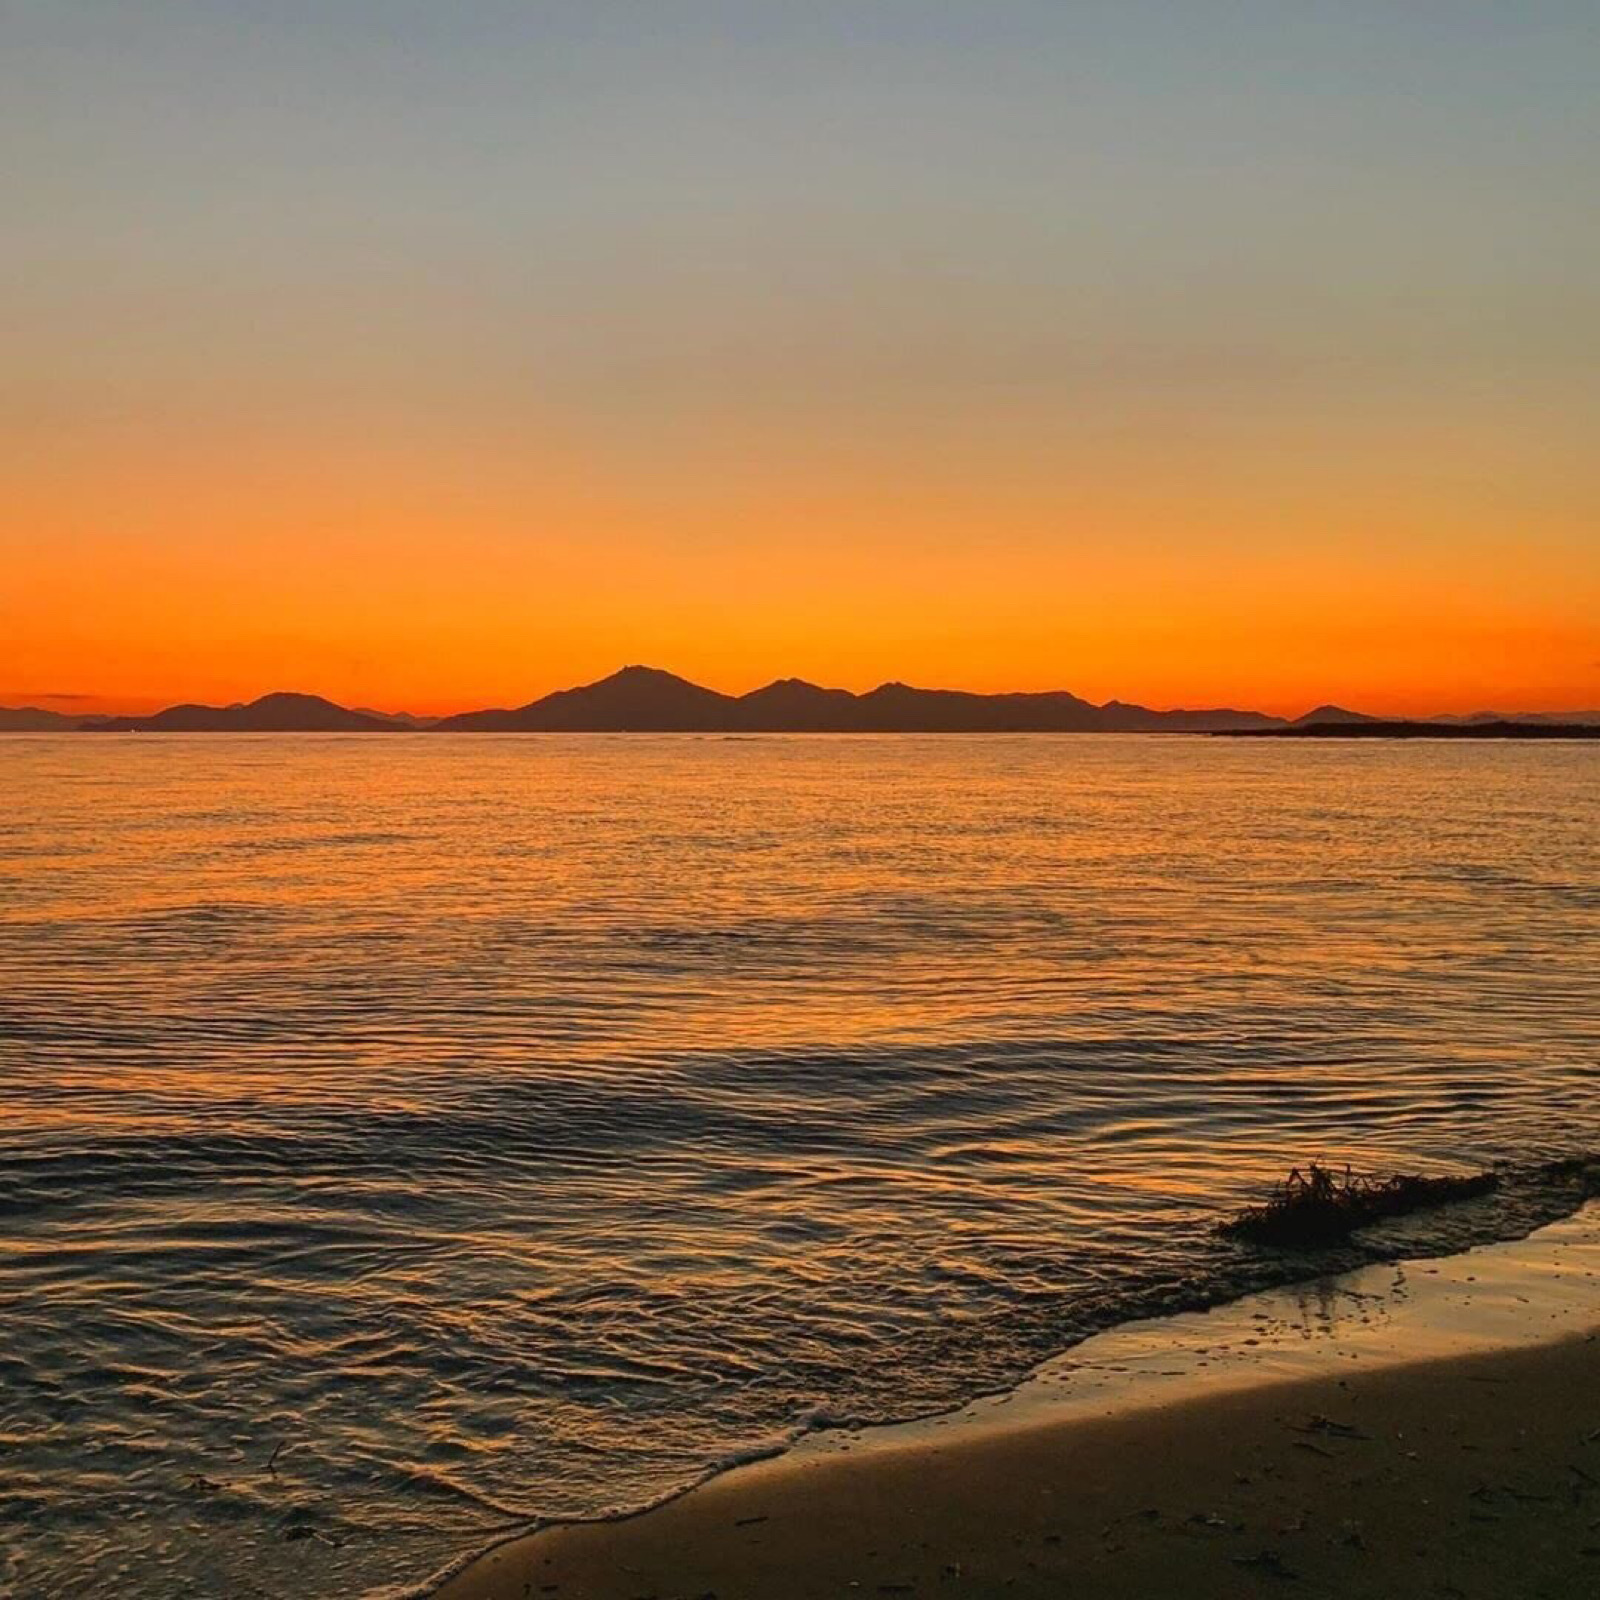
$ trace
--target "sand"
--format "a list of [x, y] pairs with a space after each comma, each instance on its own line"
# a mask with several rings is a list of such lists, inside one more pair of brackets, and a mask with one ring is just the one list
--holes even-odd
[[1580, 1597], [1600, 1596], [1600, 1335], [1593, 1331], [1552, 1344], [1293, 1381], [1118, 1413], [917, 1441], [864, 1453], [782, 1458], [718, 1477], [672, 1503], [623, 1521], [552, 1528], [489, 1553], [440, 1592], [446, 1600], [645, 1600], [776, 1600], [806, 1596], [1246, 1596], [1263, 1593], [1351, 1596]]

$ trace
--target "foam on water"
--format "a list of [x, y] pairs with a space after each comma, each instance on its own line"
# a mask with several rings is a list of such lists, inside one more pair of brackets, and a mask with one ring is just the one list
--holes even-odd
[[1398, 1256], [1520, 1233], [1578, 1203], [1585, 1180], [1545, 1163], [1597, 1146], [1597, 753], [1584, 747], [1300, 747], [1197, 739], [115, 738], [0, 739], [12, 828], [0, 838], [0, 1459], [0, 1581], [19, 1594], [330, 1594], [415, 1580], [511, 1525], [641, 1505], [817, 1423], [881, 1420], [949, 1408], [1106, 1325], [1229, 1297], [1306, 1270], [1210, 1234], [1216, 1216], [1293, 1162], [1319, 1155], [1378, 1167], [1516, 1168], [1501, 1194], [1392, 1227], [1363, 1248]]

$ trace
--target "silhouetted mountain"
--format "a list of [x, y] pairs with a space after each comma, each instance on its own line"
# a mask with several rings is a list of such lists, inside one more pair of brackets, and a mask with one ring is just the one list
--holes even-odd
[[1111, 700], [1100, 708], [1104, 731], [1133, 732], [1203, 732], [1278, 728], [1285, 725], [1282, 718], [1263, 713], [1229, 708], [1155, 710]]
[[980, 694], [961, 691], [919, 689], [894, 681], [861, 695], [786, 678], [739, 697], [717, 693], [660, 670], [634, 665], [590, 685], [551, 694], [520, 708], [471, 712], [439, 720], [436, 731], [941, 732], [1207, 731], [1221, 728], [1282, 726], [1282, 719], [1228, 709], [1160, 712], [1113, 702], [1102, 708], [1067, 692]]
[[790, 678], [776, 681], [737, 699], [744, 731], [840, 732], [859, 726], [854, 717], [859, 698], [848, 691], [822, 688], [800, 679]]
[[317, 695], [273, 692], [249, 703], [220, 707], [191, 704], [176, 705], [147, 717], [112, 718], [94, 725], [94, 731], [210, 732], [393, 732], [398, 725], [339, 706]]
[[958, 732], [1091, 731], [1104, 726], [1098, 710], [1089, 703], [1066, 692], [979, 694], [961, 691], [925, 690], [892, 681], [872, 690], [858, 699], [863, 726], [873, 731]]
[[432, 720], [405, 713], [344, 708], [316, 695], [273, 693], [252, 702], [222, 707], [182, 704], [145, 717], [79, 718], [29, 707], [0, 710], [0, 731], [62, 731], [77, 727], [110, 731], [381, 732], [385, 731], [807, 733], [1201, 732], [1336, 734], [1368, 730], [1391, 737], [1491, 728], [1600, 724], [1600, 713], [1540, 713], [1388, 722], [1334, 705], [1320, 705], [1291, 724], [1281, 717], [1230, 708], [1155, 710], [1114, 700], [1098, 705], [1064, 691], [989, 694], [919, 688], [891, 681], [861, 695], [788, 677], [740, 696], [724, 695], [662, 670], [634, 665], [588, 685], [557, 691], [518, 708], [475, 711]]
[[521, 708], [466, 713], [442, 719], [434, 726], [437, 731], [563, 731], [567, 732], [666, 731], [737, 731], [736, 700], [662, 670], [630, 665], [596, 683], [554, 692]]
[[106, 719], [97, 715], [55, 712], [34, 706], [0, 707], [0, 732], [70, 732], [97, 724]]
[[1375, 722], [1381, 719], [1332, 704], [1322, 704], [1294, 720], [1294, 726], [1301, 727], [1322, 724], [1342, 724]]

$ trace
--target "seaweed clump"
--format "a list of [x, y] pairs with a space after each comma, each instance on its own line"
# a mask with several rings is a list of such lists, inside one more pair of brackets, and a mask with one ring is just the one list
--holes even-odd
[[1313, 1162], [1304, 1173], [1295, 1167], [1264, 1204], [1248, 1208], [1220, 1226], [1219, 1233], [1254, 1243], [1290, 1248], [1312, 1249], [1329, 1247], [1346, 1241], [1354, 1231], [1369, 1224], [1422, 1209], [1485, 1194], [1497, 1188], [1499, 1179], [1493, 1172], [1466, 1176], [1429, 1176], [1397, 1174], [1381, 1179], [1355, 1175], [1347, 1165], [1342, 1174]]

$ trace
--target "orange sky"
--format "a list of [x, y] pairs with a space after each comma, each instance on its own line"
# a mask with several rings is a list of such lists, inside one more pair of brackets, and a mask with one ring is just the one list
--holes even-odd
[[[789, 673], [860, 690], [886, 678], [980, 689], [1059, 687], [1156, 705], [1229, 703], [1294, 713], [1327, 698], [1381, 712], [1586, 707], [1598, 701], [1595, 573], [1575, 513], [1547, 507], [1538, 545], [1493, 497], [1493, 439], [1478, 443], [1479, 471], [1450, 484], [1439, 461], [1368, 479], [1301, 460], [1278, 471], [1217, 460], [1206, 441], [1162, 449], [1166, 471], [1143, 475], [1137, 448], [1070, 462], [1061, 482], [1049, 439], [994, 446], [975, 462], [939, 442], [815, 451], [810, 460], [736, 436], [737, 473], [676, 461], [671, 473], [531, 440], [434, 441], [427, 451], [365, 436], [208, 438], [204, 455], [139, 429], [36, 460], [30, 481], [9, 491], [32, 536], [8, 554], [4, 699], [84, 695], [78, 709], [144, 708], [185, 698], [224, 702], [290, 686], [351, 703], [428, 712], [512, 703], [643, 660], [734, 692]], [[922, 471], [921, 447], [941, 466]]]
[[789, 673], [860, 690], [892, 676], [928, 686], [1068, 689], [1091, 698], [1297, 712], [1326, 699], [1377, 712], [1590, 708], [1600, 703], [1599, 238], [1581, 129], [1597, 117], [1573, 38], [1487, 13], [1441, 31], [1382, 6], [1357, 18], [1219, 8], [1203, 49], [1174, 51], [1170, 15], [1137, 5], [1098, 18], [1007, 0], [962, 22], [938, 8], [889, 6], [871, 31], [848, 5], [728, 13], [696, 3], [603, 29], [585, 8], [505, 8], [458, 21], [355, 1], [303, 26], [255, 13], [91, 15], [40, 7], [17, 20], [0, 133], [12, 153], [4, 288], [10, 315], [0, 405], [0, 702], [131, 710], [295, 687], [351, 703], [429, 712], [514, 703], [642, 661], [736, 692]]

